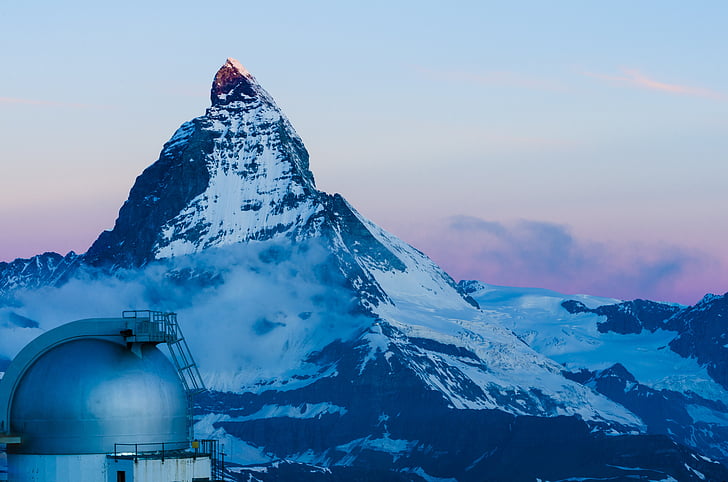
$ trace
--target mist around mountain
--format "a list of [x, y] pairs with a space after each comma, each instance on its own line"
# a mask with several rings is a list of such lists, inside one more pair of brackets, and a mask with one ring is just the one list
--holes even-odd
[[240, 63], [230, 58], [215, 75], [207, 113], [180, 126], [158, 157], [136, 180], [112, 230], [103, 232], [85, 254], [45, 254], [0, 265], [0, 368], [29, 341], [47, 329], [81, 318], [115, 316], [127, 308], [175, 311], [210, 390], [196, 399], [196, 435], [224, 440], [231, 480], [580, 480], [639, 478], [649, 480], [719, 480], [728, 478], [728, 359], [723, 322], [728, 316], [727, 296], [709, 296], [692, 308], [640, 300], [625, 302], [588, 296], [567, 296], [545, 290], [499, 287], [476, 281], [456, 282], [425, 255], [361, 216], [342, 196], [317, 190], [304, 144], [272, 98]]

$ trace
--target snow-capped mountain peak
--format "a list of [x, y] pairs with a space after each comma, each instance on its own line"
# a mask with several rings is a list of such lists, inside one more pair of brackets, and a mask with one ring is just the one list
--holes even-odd
[[316, 189], [313, 176], [309, 168], [309, 156], [299, 136], [271, 97], [239, 62], [229, 58], [215, 75], [211, 91], [212, 105], [205, 114], [182, 125], [164, 147], [158, 160], [138, 177], [112, 231], [103, 233], [91, 247], [85, 258], [92, 265], [141, 266], [152, 260], [197, 252], [207, 248], [252, 240], [263, 240], [281, 236], [295, 238], [305, 231], [312, 217], [322, 210], [321, 194]]

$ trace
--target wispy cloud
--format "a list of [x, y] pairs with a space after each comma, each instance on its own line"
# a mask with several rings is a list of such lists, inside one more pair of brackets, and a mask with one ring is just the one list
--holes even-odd
[[437, 70], [415, 65], [413, 68], [420, 73], [434, 79], [485, 85], [492, 86], [513, 87], [537, 90], [541, 90], [562, 91], [567, 89], [561, 84], [549, 79], [541, 78], [530, 75], [508, 71], [498, 71], [474, 72], [455, 70]]
[[[94, 269], [82, 270], [62, 286], [38, 289], [19, 289], [0, 305], [0, 326], [17, 326], [18, 316], [39, 322], [42, 329], [46, 330], [75, 319], [101, 317], [137, 307], [178, 312], [192, 350], [196, 353], [207, 384], [221, 390], [232, 390], [244, 385], [253, 385], [259, 378], [274, 379], [292, 373], [308, 355], [337, 340], [345, 340], [359, 335], [373, 320], [360, 314], [346, 280], [334, 265], [328, 248], [315, 239], [307, 243], [278, 242], [270, 241], [253, 244], [242, 243], [152, 263], [139, 270], [120, 271], [111, 277]], [[0, 330], [0, 358], [10, 359], [41, 329]], [[204, 336], [210, 325], [193, 321], [202, 319], [215, 312], [217, 337]]]
[[109, 106], [92, 104], [60, 102], [36, 99], [31, 99], [7, 97], [0, 97], [0, 104], [15, 104], [26, 105], [41, 106], [73, 108], [94, 109], [106, 109], [110, 108]]
[[477, 279], [490, 283], [511, 286], [528, 286], [554, 289], [566, 293], [585, 293], [626, 299], [643, 298], [693, 303], [713, 287], [725, 287], [722, 261], [704, 253], [656, 242], [650, 245], [619, 244], [588, 240], [575, 236], [566, 225], [540, 221], [524, 220], [505, 223], [468, 216], [456, 216], [431, 226], [426, 238], [414, 243], [457, 279]]
[[657, 80], [646, 75], [637, 69], [627, 68], [620, 68], [622, 75], [613, 75], [588, 72], [583, 72], [584, 75], [613, 83], [632, 86], [650, 90], [666, 92], [676, 94], [710, 98], [720, 100], [728, 100], [728, 95], [714, 90], [698, 87], [669, 83]]

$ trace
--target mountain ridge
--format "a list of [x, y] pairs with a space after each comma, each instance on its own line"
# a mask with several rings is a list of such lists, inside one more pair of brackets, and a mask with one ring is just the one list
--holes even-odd
[[[555, 479], [644, 475], [656, 480], [695, 480], [728, 476], [728, 470], [713, 459], [728, 460], [728, 447], [719, 418], [728, 413], [726, 391], [715, 378], [721, 373], [720, 332], [703, 329], [716, 313], [723, 313], [722, 297], [711, 298], [674, 324], [646, 316], [641, 303], [600, 309], [607, 301], [591, 297], [567, 297], [545, 290], [528, 292], [454, 280], [424, 254], [363, 217], [340, 195], [317, 190], [304, 144], [272, 98], [238, 62], [229, 58], [212, 80], [211, 105], [203, 115], [183, 124], [164, 146], [158, 159], [138, 176], [112, 230], [102, 232], [86, 253], [63, 256], [51, 253], [0, 265], [0, 330], [4, 330], [0, 358], [10, 357], [30, 336], [57, 323], [141, 306], [177, 312], [211, 391], [196, 402], [197, 433], [227, 441], [232, 461], [240, 465], [229, 476], [239, 479], [274, 477], [276, 463], [286, 461], [304, 472], [313, 466], [380, 472], [410, 480], [503, 478], [511, 470], [511, 480]], [[622, 369], [598, 364], [589, 357], [615, 351], [617, 337], [647, 337], [651, 356], [681, 364], [702, 380], [680, 380], [642, 367], [623, 351]], [[671, 436], [667, 426], [644, 422], [651, 407], [641, 401], [669, 389], [668, 409], [700, 423], [700, 440], [690, 439], [689, 430]], [[696, 364], [692, 353], [716, 363], [713, 370]], [[676, 338], [676, 350], [658, 348]], [[266, 469], [246, 471], [244, 466], [256, 464]], [[671, 309], [646, 303], [657, 311]], [[640, 393], [624, 394], [634, 386]]]

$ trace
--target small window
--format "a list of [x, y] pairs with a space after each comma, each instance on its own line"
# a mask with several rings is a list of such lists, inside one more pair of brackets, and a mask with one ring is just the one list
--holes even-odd
[[116, 482], [126, 482], [126, 472], [124, 471], [117, 471], [117, 473]]

